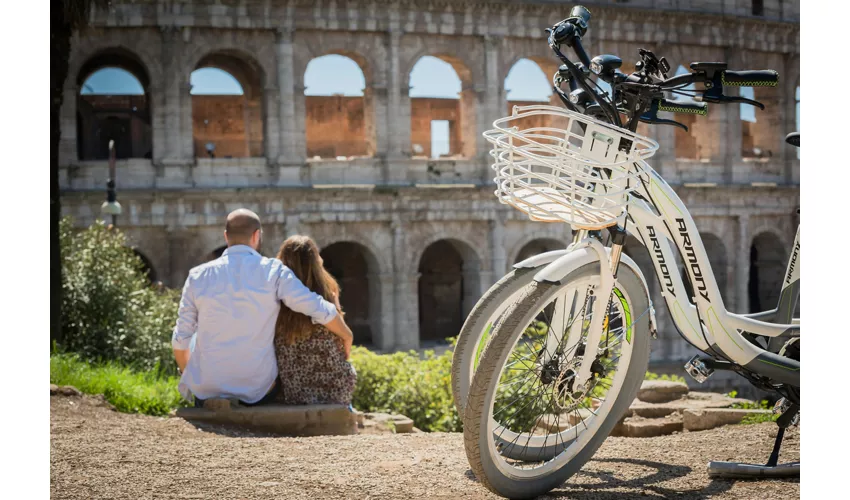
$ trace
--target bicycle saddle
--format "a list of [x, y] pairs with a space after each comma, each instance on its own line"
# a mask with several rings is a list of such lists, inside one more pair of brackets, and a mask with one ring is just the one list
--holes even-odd
[[787, 143], [796, 147], [800, 147], [800, 133], [798, 132], [794, 132], [788, 134], [785, 139]]

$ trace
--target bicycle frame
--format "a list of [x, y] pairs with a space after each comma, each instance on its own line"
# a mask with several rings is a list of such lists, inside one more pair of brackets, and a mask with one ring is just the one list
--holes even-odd
[[[704, 246], [694, 221], [684, 204], [672, 188], [645, 161], [634, 164], [640, 175], [641, 184], [635, 191], [650, 203], [633, 196], [628, 205], [627, 231], [637, 237], [647, 249], [653, 263], [663, 297], [671, 314], [674, 324], [684, 338], [699, 349], [716, 358], [729, 360], [747, 370], [784, 384], [799, 387], [800, 363], [759, 348], [742, 336], [742, 331], [772, 338], [783, 336], [799, 336], [800, 323], [771, 323], [760, 319], [779, 315], [777, 310], [749, 315], [732, 313], [726, 310]], [[794, 293], [799, 285], [799, 258], [799, 229], [783, 285], [783, 296], [795, 295], [784, 293], [789, 286]], [[691, 304], [673, 253], [674, 249], [679, 253], [693, 288], [695, 304]]]

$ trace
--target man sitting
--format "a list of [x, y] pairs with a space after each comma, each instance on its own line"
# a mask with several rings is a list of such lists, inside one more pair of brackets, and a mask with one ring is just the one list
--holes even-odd
[[[352, 333], [334, 304], [308, 289], [291, 271], [278, 260], [262, 257], [257, 250], [261, 247], [262, 233], [259, 217], [248, 209], [238, 209], [228, 215], [224, 235], [228, 247], [220, 258], [191, 269], [184, 286], [172, 342], [175, 359], [182, 374], [178, 388], [185, 399], [195, 401], [195, 406], [203, 406], [203, 400], [211, 398], [238, 398], [242, 404], [250, 406], [273, 401], [279, 388], [276, 382], [278, 371], [274, 348], [275, 325], [282, 302], [290, 309], [305, 315], [343, 338], [352, 339]], [[193, 334], [195, 338], [194, 349], [190, 351]]]

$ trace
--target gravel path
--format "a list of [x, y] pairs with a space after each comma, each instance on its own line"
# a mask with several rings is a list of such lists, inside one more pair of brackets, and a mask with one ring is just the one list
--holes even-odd
[[[473, 479], [467, 463], [461, 434], [366, 435], [337, 437], [283, 438], [232, 435], [201, 431], [179, 418], [162, 418], [116, 413], [94, 398], [51, 396], [51, 498], [61, 499], [122, 498], [131, 499], [154, 498], [194, 499], [217, 498], [395, 498], [496, 498]], [[699, 499], [710, 498], [799, 498], [800, 482], [772, 480], [752, 481], [709, 480], [706, 470], [708, 460], [742, 460], [762, 463], [769, 456], [776, 427], [773, 423], [748, 426], [739, 426], [646, 439], [609, 438], [582, 471], [545, 498], [600, 499], [667, 498]], [[799, 460], [799, 429], [792, 429], [787, 433], [781, 461]]]

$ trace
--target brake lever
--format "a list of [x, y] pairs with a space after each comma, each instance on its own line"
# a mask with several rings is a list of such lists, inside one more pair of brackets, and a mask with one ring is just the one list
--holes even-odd
[[658, 118], [657, 113], [658, 113], [659, 101], [654, 99], [649, 109], [646, 112], [639, 116], [639, 121], [644, 123], [675, 126], [681, 128], [686, 132], [689, 130], [687, 126], [674, 120]]
[[693, 100], [711, 103], [717, 103], [721, 104], [726, 103], [742, 103], [754, 106], [764, 110], [765, 106], [761, 102], [742, 97], [730, 96], [723, 95], [717, 96], [708, 96], [704, 95], [702, 96], [695, 96]]
[[645, 117], [647, 115], [641, 115], [639, 120], [644, 123], [662, 125], [669, 125], [678, 127], [682, 129], [687, 132], [689, 130], [687, 126], [681, 123], [674, 120], [664, 119], [659, 118], [649, 119]]

